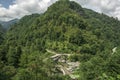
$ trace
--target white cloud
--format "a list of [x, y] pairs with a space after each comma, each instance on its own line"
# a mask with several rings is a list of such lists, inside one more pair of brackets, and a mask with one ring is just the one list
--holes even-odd
[[28, 15], [34, 13], [41, 13], [47, 10], [47, 7], [51, 5], [52, 3], [56, 1], [57, 0], [17, 0], [13, 2], [15, 3], [11, 5], [10, 5], [8, 9], [4, 8], [5, 7], [0, 6], [0, 20], [8, 20], [16, 18], [20, 18], [24, 16], [24, 15]]
[[103, 13], [104, 13], [110, 16], [117, 17], [120, 19], [120, 0], [73, 0], [76, 1], [82, 5], [83, 6], [87, 8], [92, 9], [98, 12]]
[[[15, 0], [14, 3], [15, 4], [10, 5], [8, 9], [4, 8], [0, 3], [0, 20], [8, 20], [16, 18], [20, 18], [24, 16], [24, 15], [28, 15], [34, 13], [41, 13], [47, 10], [48, 5], [49, 6], [56, 1], [58, 0]], [[110, 16], [118, 17], [120, 20], [120, 0], [73, 0], [71, 1], [75, 1], [82, 5], [84, 7], [89, 8], [101, 13], [104, 13]]]

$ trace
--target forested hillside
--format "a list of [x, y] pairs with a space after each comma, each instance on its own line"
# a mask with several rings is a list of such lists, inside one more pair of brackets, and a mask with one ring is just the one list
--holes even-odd
[[[119, 39], [120, 33], [120, 21], [104, 14], [100, 14], [91, 10], [83, 8], [78, 4], [73, 1], [65, 0], [59, 0], [48, 8], [48, 9], [45, 13], [41, 14], [34, 14], [25, 16], [18, 21], [20, 22], [15, 23], [5, 34], [3, 37], [4, 39], [0, 44], [0, 80], [70, 80], [74, 79], [83, 80], [119, 80], [120, 78], [120, 46], [119, 48], [120, 42], [120, 37]], [[75, 67], [75, 69], [72, 68], [72, 73], [66, 71], [66, 74], [63, 73], [61, 69], [65, 69], [67, 64], [71, 65], [72, 62], [72, 66], [76, 66], [74, 64], [79, 64], [79, 66]], [[56, 59], [56, 56], [61, 56], [61, 55], [65, 56], [59, 59], [63, 59], [62, 60]], [[67, 59], [66, 57], [67, 54]]]

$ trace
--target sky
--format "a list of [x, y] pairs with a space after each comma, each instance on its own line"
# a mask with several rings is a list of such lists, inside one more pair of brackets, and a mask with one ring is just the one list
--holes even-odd
[[[57, 1], [58, 0], [0, 0], [0, 20], [5, 21], [11, 20], [16, 18], [20, 18], [26, 15], [29, 15], [35, 13], [42, 13], [46, 11], [48, 7]], [[117, 17], [120, 21], [120, 0], [73, 0], [71, 1], [75, 1], [77, 2], [83, 7], [91, 9], [97, 12], [106, 14], [107, 15], [112, 16], [116, 18]]]

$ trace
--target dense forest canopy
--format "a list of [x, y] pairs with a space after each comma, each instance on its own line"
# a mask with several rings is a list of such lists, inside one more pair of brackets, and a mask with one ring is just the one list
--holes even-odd
[[[79, 80], [119, 80], [120, 78], [120, 46], [119, 48], [120, 42], [120, 37], [119, 39], [120, 33], [120, 21], [114, 18], [107, 16], [108, 15], [98, 13], [88, 9], [83, 8], [77, 3], [73, 1], [65, 0], [59, 0], [48, 8], [48, 9], [45, 13], [41, 14], [34, 14], [25, 16], [22, 18], [10, 28], [7, 32], [3, 34], [1, 26], [0, 27], [0, 80], [71, 80], [71, 75], [73, 75], [72, 77], [74, 77]], [[70, 55], [67, 59], [66, 61], [73, 62], [79, 62], [80, 64], [78, 69], [76, 70], [70, 75], [63, 75], [59, 68], [54, 65], [64, 66], [67, 63], [54, 62], [50, 57], [53, 55], [50, 53], [60, 53], [63, 55]]]

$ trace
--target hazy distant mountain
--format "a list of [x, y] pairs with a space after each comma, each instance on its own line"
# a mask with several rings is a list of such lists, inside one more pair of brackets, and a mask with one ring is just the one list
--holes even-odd
[[6, 21], [0, 21], [0, 23], [3, 27], [3, 28], [8, 30], [10, 27], [10, 26], [19, 21], [19, 19], [12, 19], [14, 20]]

